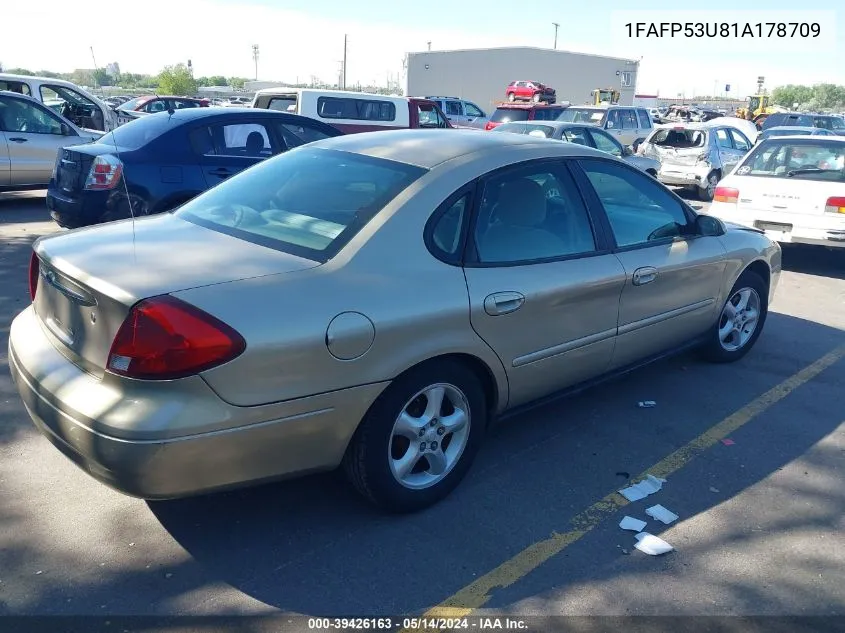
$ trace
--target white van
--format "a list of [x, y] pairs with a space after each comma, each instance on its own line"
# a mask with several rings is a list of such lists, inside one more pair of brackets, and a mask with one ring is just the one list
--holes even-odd
[[59, 79], [0, 73], [0, 91], [5, 90], [31, 96], [75, 124], [78, 128], [103, 132], [108, 132], [118, 126], [118, 116], [109, 105], [73, 83]]
[[394, 129], [423, 128], [449, 128], [453, 127], [435, 102], [428, 99], [335, 90], [305, 89], [274, 87], [257, 91], [251, 107], [282, 111], [305, 116], [329, 124], [345, 133], [363, 132]]

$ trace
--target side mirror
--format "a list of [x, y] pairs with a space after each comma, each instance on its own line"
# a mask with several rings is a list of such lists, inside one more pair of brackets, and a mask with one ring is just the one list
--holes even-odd
[[634, 151], [631, 146], [623, 146], [622, 151], [622, 155], [625, 156], [630, 156], [634, 155]]
[[606, 125], [607, 128], [610, 129], [614, 128], [614, 126], [613, 122], [609, 121], [608, 121]]
[[724, 235], [727, 231], [725, 224], [719, 219], [715, 217], [703, 214], [698, 214], [695, 221], [696, 233], [702, 236], [719, 236]]
[[69, 126], [68, 125], [63, 123], [61, 127], [61, 132], [63, 136], [75, 136], [76, 134], [74, 130]]

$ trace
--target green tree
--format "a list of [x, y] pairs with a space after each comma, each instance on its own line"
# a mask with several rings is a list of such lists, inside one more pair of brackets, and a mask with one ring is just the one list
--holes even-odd
[[112, 85], [113, 80], [104, 69], [97, 69], [91, 74], [96, 86]]
[[242, 89], [245, 84], [246, 79], [235, 77], [229, 77], [228, 81], [224, 82], [224, 85], [228, 85], [236, 89]]
[[228, 80], [223, 76], [212, 76], [208, 78], [209, 83], [207, 84], [210, 86], [228, 86], [229, 84]]
[[30, 76], [36, 75], [33, 72], [23, 68], [8, 68], [4, 72], [11, 74]]
[[162, 93], [177, 95], [194, 95], [197, 91], [197, 82], [192, 75], [185, 64], [176, 64], [178, 65], [165, 67], [158, 76], [157, 80], [159, 88]]

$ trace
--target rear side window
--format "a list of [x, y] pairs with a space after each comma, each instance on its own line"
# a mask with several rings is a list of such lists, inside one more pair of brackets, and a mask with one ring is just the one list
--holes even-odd
[[736, 175], [778, 178], [792, 178], [806, 180], [845, 182], [845, 144], [827, 141], [821, 138], [817, 141], [790, 141], [786, 139], [767, 140], [750, 153], [737, 170]]
[[638, 124], [635, 113], [633, 109], [624, 109], [619, 111], [622, 129], [638, 129]]
[[0, 91], [4, 90], [26, 95], [31, 96], [31, 92], [28, 84], [18, 81], [4, 80], [0, 80]]
[[461, 104], [459, 101], [445, 101], [445, 114], [448, 116], [460, 116], [463, 114]]
[[290, 148], [324, 139], [339, 134], [331, 134], [321, 129], [317, 129], [316, 127], [302, 124], [286, 123], [274, 122], [273, 124], [284, 140], [286, 145]]
[[266, 127], [262, 124], [254, 123], [236, 123], [238, 124], [204, 126], [191, 132], [190, 137], [192, 147], [197, 154], [211, 156], [233, 156], [253, 158], [268, 158], [274, 153]]
[[189, 221], [244, 240], [318, 261], [328, 261], [395, 197], [425, 173], [425, 169], [397, 162], [350, 153], [304, 147], [284, 153], [243, 171], [202, 194], [180, 208], [175, 215]]
[[295, 112], [297, 103], [296, 97], [275, 97], [270, 99], [269, 103], [267, 107], [268, 109], [285, 112]]
[[650, 129], [653, 127], [651, 117], [647, 111], [643, 109], [638, 109], [637, 112], [639, 119], [640, 127], [646, 129]]
[[508, 108], [497, 108], [490, 119], [491, 122], [500, 123], [504, 123], [514, 121], [528, 121], [528, 109]]
[[392, 102], [349, 98], [327, 97], [318, 97], [317, 112], [320, 117], [330, 119], [342, 119], [376, 121], [394, 121], [396, 117], [396, 111], [395, 106]]
[[563, 110], [559, 108], [537, 108], [534, 112], [534, 120], [545, 120], [550, 121], [557, 120]]
[[726, 129], [716, 129], [715, 132], [717, 143], [719, 147], [727, 149], [733, 149], [733, 145], [731, 140]]

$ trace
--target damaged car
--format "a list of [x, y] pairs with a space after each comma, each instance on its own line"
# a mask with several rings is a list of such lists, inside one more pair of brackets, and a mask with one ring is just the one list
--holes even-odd
[[753, 144], [746, 135], [734, 127], [710, 123], [692, 123], [655, 129], [647, 138], [640, 148], [639, 154], [660, 160], [659, 180], [667, 185], [694, 189], [702, 201], [713, 201], [716, 186], [721, 178], [732, 170], [751, 149]]

